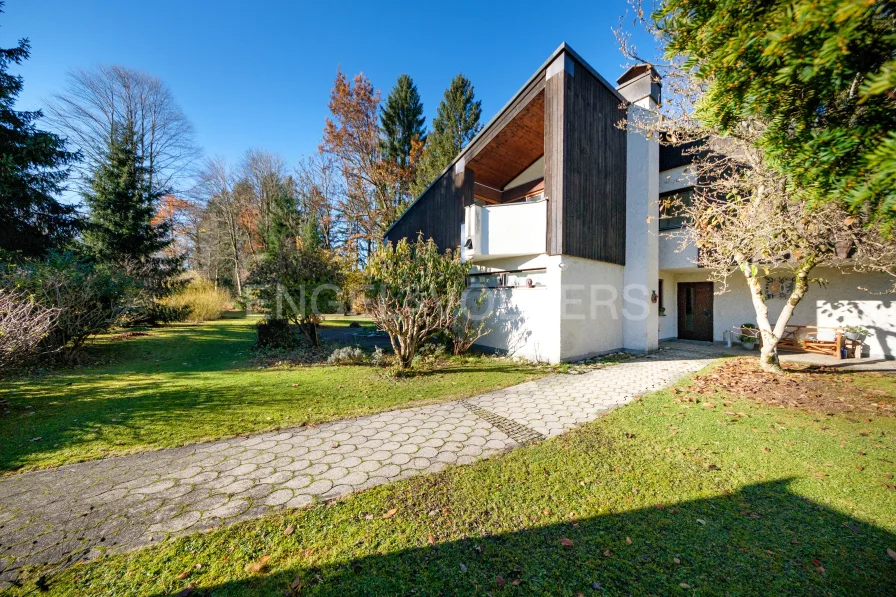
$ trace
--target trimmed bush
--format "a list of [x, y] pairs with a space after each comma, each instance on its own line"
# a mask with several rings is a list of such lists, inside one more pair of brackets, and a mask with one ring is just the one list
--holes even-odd
[[256, 347], [262, 349], [283, 349], [287, 350], [296, 348], [305, 343], [287, 319], [266, 319], [259, 322], [256, 327], [257, 337]]
[[180, 292], [159, 301], [161, 318], [158, 320], [166, 322], [181, 321], [200, 322], [217, 320], [221, 318], [224, 311], [230, 310], [233, 306], [233, 300], [228, 291], [220, 288], [216, 288], [212, 282], [201, 278], [193, 280]]

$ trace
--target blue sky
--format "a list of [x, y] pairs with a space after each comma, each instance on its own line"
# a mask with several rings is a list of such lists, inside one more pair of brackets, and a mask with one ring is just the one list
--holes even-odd
[[168, 84], [195, 127], [199, 144], [207, 155], [218, 155], [236, 161], [247, 148], [262, 148], [280, 153], [290, 165], [317, 148], [327, 110], [328, 95], [338, 66], [351, 75], [362, 70], [385, 96], [399, 74], [410, 73], [420, 90], [429, 123], [445, 88], [456, 73], [463, 72], [472, 80], [488, 121], [559, 44], [565, 40], [611, 82], [621, 73], [623, 61], [610, 30], [627, 8], [624, 0], [577, 2], [412, 2], [303, 2], [283, 0], [76, 0], [7, 0], [4, 15], [0, 16], [0, 47], [11, 47], [19, 37], [30, 37], [33, 55], [18, 71], [26, 80], [18, 109], [42, 108], [46, 99], [63, 87], [67, 70], [107, 63], [139, 68], [158, 76]]

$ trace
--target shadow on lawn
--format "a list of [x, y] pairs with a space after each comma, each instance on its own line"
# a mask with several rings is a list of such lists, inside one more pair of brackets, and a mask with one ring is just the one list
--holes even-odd
[[[750, 485], [733, 494], [587, 519], [497, 535], [448, 542], [388, 554], [367, 556], [324, 567], [295, 567], [265, 576], [204, 587], [199, 578], [195, 595], [290, 595], [286, 590], [296, 577], [303, 585], [299, 595], [523, 595], [686, 594], [692, 591], [703, 594], [826, 594], [873, 595], [896, 594], [896, 564], [887, 554], [887, 547], [896, 547], [896, 535], [791, 493], [785, 480]], [[372, 537], [362, 549], [375, 551], [382, 538]], [[300, 536], [296, 538], [295, 553], [303, 549]], [[573, 541], [572, 547], [562, 547], [564, 537]]]

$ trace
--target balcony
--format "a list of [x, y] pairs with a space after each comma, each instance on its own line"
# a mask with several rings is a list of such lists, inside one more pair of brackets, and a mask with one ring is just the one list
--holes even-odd
[[483, 206], [473, 205], [465, 207], [465, 218], [462, 236], [464, 243], [463, 256], [465, 260], [477, 262], [498, 258], [541, 254], [546, 252], [547, 201], [540, 200], [532, 202], [524, 202]]

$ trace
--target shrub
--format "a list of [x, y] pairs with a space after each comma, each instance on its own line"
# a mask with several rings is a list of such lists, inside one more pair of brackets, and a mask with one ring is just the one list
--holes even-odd
[[293, 327], [288, 320], [274, 318], [260, 321], [256, 324], [257, 338], [256, 347], [263, 349], [281, 349], [286, 350], [293, 349], [301, 345], [303, 341], [298, 335]]
[[432, 240], [424, 241], [421, 233], [415, 243], [409, 243], [404, 238], [394, 245], [388, 243], [380, 247], [370, 258], [365, 271], [370, 287], [368, 310], [379, 328], [388, 334], [401, 370], [411, 365], [418, 350], [426, 341], [443, 332], [450, 332], [461, 311], [469, 263], [461, 263], [459, 251], [447, 250], [442, 254]]
[[382, 367], [387, 364], [387, 360], [385, 354], [381, 346], [376, 346], [370, 358], [370, 362], [372, 366], [378, 367]]
[[217, 287], [210, 281], [197, 277], [178, 293], [159, 301], [159, 305], [168, 308], [172, 317], [167, 321], [187, 321], [196, 322], [209, 321], [221, 319], [223, 312], [233, 308], [233, 301], [230, 295], [226, 290]]
[[367, 357], [363, 350], [357, 347], [350, 347], [346, 346], [335, 349], [326, 361], [331, 365], [358, 365], [363, 364], [367, 361]]
[[58, 311], [58, 318], [43, 343], [49, 350], [64, 350], [69, 356], [79, 350], [90, 336], [107, 332], [126, 317], [129, 311], [134, 291], [133, 281], [127, 276], [113, 273], [107, 266], [99, 265], [90, 260], [78, 258], [72, 252], [53, 254], [44, 262], [32, 262], [10, 266], [4, 283], [28, 294], [44, 307]]
[[249, 283], [256, 286], [256, 293], [274, 317], [296, 324], [309, 343], [316, 347], [320, 345], [318, 329], [322, 314], [338, 312], [340, 305], [337, 300], [342, 280], [342, 274], [334, 257], [326, 251], [315, 247], [283, 243], [276, 252], [259, 263], [250, 274]]
[[57, 309], [47, 308], [36, 302], [34, 298], [23, 292], [0, 289], [0, 376], [26, 362], [38, 353], [41, 341], [48, 335], [57, 322], [59, 314]]

